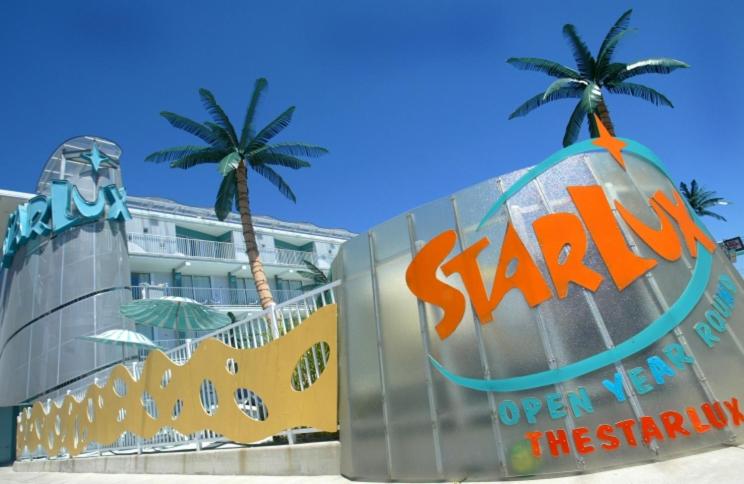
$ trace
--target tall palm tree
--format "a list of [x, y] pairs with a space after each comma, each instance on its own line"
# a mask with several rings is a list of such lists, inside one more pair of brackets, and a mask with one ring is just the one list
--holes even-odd
[[656, 105], [673, 106], [670, 100], [659, 92], [645, 85], [625, 81], [630, 78], [647, 73], [667, 74], [679, 68], [690, 67], [685, 62], [669, 58], [651, 58], [630, 63], [614, 62], [613, 55], [618, 44], [624, 36], [633, 31], [628, 28], [632, 10], [628, 10], [615, 23], [607, 34], [598, 51], [595, 59], [573, 25], [567, 23], [563, 28], [563, 33], [569, 43], [577, 66], [577, 71], [557, 62], [539, 58], [510, 58], [506, 62], [521, 70], [539, 71], [557, 79], [543, 92], [537, 94], [522, 104], [510, 115], [509, 119], [523, 116], [541, 105], [560, 99], [569, 98], [579, 99], [568, 121], [563, 140], [563, 145], [568, 146], [576, 141], [585, 117], [588, 118], [590, 137], [600, 136], [592, 113], [596, 113], [611, 134], [615, 134], [614, 127], [604, 97], [604, 91], [633, 96], [651, 102]]
[[708, 209], [711, 207], [719, 205], [729, 205], [730, 202], [721, 197], [717, 197], [715, 191], [711, 190], [704, 190], [693, 178], [689, 186], [682, 181], [679, 186], [680, 191], [687, 200], [689, 204], [698, 215], [703, 216], [709, 216], [722, 221], [726, 221], [726, 218]]
[[260, 99], [268, 84], [266, 79], [260, 78], [256, 82], [239, 137], [228, 117], [208, 89], [199, 89], [201, 101], [214, 122], [199, 123], [183, 116], [165, 111], [160, 113], [173, 127], [183, 130], [201, 139], [207, 146], [190, 145], [174, 147], [158, 151], [148, 156], [145, 161], [160, 162], [169, 162], [172, 168], [188, 169], [204, 163], [218, 164], [218, 170], [223, 175], [214, 206], [218, 220], [224, 220], [236, 205], [241, 218], [242, 229], [250, 267], [262, 308], [266, 309], [273, 304], [273, 297], [261, 262], [250, 210], [248, 174], [248, 168], [274, 185], [282, 195], [296, 203], [296, 197], [289, 185], [271, 166], [281, 166], [296, 170], [311, 166], [308, 162], [300, 158], [315, 157], [328, 153], [325, 148], [300, 142], [268, 143], [290, 124], [295, 107], [290, 107], [256, 133], [254, 125], [254, 118]]

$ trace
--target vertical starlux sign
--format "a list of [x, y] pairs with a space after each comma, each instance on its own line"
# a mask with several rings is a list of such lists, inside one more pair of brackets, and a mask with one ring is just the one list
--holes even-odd
[[343, 244], [331, 270], [343, 283], [335, 290], [339, 307], [340, 411], [343, 475], [360, 480], [492, 480], [510, 477], [587, 471], [686, 454], [744, 438], [744, 313], [744, 281], [681, 196], [656, 154], [638, 142], [612, 137], [599, 122], [600, 137], [566, 147], [530, 169], [498, 176], [404, 213]]
[[[94, 201], [88, 201], [83, 197], [77, 187], [64, 180], [53, 180], [51, 190], [51, 196], [38, 195], [18, 207], [9, 217], [8, 226], [3, 245], [2, 267], [9, 268], [17, 249], [36, 238], [53, 234], [58, 234], [77, 226], [93, 222], [105, 215], [107, 220], [120, 220], [125, 221], [131, 218], [126, 202], [126, 190], [113, 184], [100, 188]], [[93, 143], [90, 151], [81, 156], [91, 163], [93, 175], [96, 176], [102, 162], [116, 167], [116, 163], [101, 152], [97, 144]]]
[[[507, 224], [495, 273], [488, 293], [478, 262], [478, 255], [492, 243], [487, 237], [482, 237], [453, 257], [448, 257], [458, 242], [457, 231], [448, 230], [431, 239], [416, 254], [406, 271], [406, 285], [420, 300], [440, 308], [443, 314], [435, 326], [438, 337], [444, 341], [456, 331], [465, 313], [468, 299], [480, 324], [497, 324], [492, 315], [509, 291], [518, 290], [532, 309], [550, 300], [566, 298], [572, 284], [594, 293], [604, 284], [612, 284], [619, 293], [658, 265], [660, 261], [679, 262], [685, 248], [694, 260], [694, 268], [683, 292], [661, 315], [632, 337], [599, 353], [561, 367], [539, 372], [496, 379], [478, 379], [455, 374], [430, 355], [431, 365], [451, 383], [474, 390], [488, 392], [510, 392], [536, 389], [565, 382], [617, 363], [651, 346], [686, 321], [698, 304], [705, 304], [704, 319], [693, 323], [694, 334], [709, 348], [715, 348], [727, 326], [736, 304], [737, 286], [729, 275], [720, 274], [710, 299], [705, 298], [711, 275], [712, 255], [717, 246], [676, 191], [670, 197], [659, 189], [646, 201], [658, 219], [658, 226], [648, 225], [618, 200], [611, 202], [600, 185], [565, 187], [577, 213], [552, 213], [538, 218], [531, 224], [550, 278], [544, 276], [512, 224]], [[545, 454], [556, 457], [575, 451], [581, 455], [597, 451], [610, 452], [625, 446], [649, 445], [652, 441], [691, 436], [744, 423], [744, 417], [739, 400], [735, 395], [722, 395], [720, 399], [693, 406], [681, 401], [679, 408], [596, 426], [527, 431], [524, 435], [533, 456], [539, 458]], [[616, 372], [613, 378], [602, 381], [605, 390], [618, 402], [625, 402], [631, 392], [640, 395], [660, 390], [680, 372], [689, 371], [696, 360], [680, 343], [665, 345], [660, 353], [648, 357], [644, 366]], [[524, 421], [533, 423], [542, 411], [555, 420], [571, 413], [575, 419], [594, 412], [593, 400], [584, 386], [575, 391], [542, 398], [526, 395], [518, 401], [505, 399], [498, 405], [498, 416], [503, 425], [512, 426]], [[613, 138], [597, 118], [601, 138], [572, 146], [528, 172], [505, 193], [484, 216], [479, 228], [527, 183], [569, 155], [598, 147], [606, 149], [624, 170], [625, 166], [622, 151], [643, 155], [661, 171], [662, 166], [649, 150], [637, 143]], [[628, 228], [656, 254], [657, 258], [641, 257], [628, 246], [614, 211]], [[609, 275], [609, 280], [584, 263], [588, 242], [588, 237], [593, 241]], [[465, 293], [444, 281], [459, 275]]]

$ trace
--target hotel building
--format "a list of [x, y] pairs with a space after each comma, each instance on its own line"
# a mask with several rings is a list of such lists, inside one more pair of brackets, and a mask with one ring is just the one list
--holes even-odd
[[[188, 297], [239, 318], [261, 309], [249, 268], [239, 216], [232, 213], [224, 222], [217, 219], [212, 208], [195, 207], [160, 198], [124, 195], [125, 206], [114, 220], [112, 186], [123, 192], [119, 147], [102, 138], [80, 137], [64, 142], [46, 163], [34, 194], [0, 189], [0, 232], [5, 235], [20, 205], [32, 212], [34, 203], [43, 205], [49, 229], [29, 236], [17, 236], [18, 244], [4, 247], [6, 262], [0, 272], [0, 406], [10, 415], [13, 406], [25, 404], [122, 360], [121, 348], [96, 345], [80, 338], [114, 328], [137, 329], [167, 350], [198, 334], [136, 325], [119, 314], [119, 306], [134, 299], [174, 296]], [[308, 261], [327, 274], [340, 245], [354, 235], [347, 230], [322, 228], [310, 223], [281, 221], [267, 216], [252, 216], [262, 261], [276, 304], [288, 300], [318, 286], [318, 281], [308, 277]], [[106, 162], [95, 168], [89, 160], [94, 145]], [[75, 222], [71, 219], [98, 210], [92, 201], [101, 201], [99, 219], [84, 218]], [[68, 226], [57, 229], [59, 214], [71, 217]], [[125, 358], [134, 358], [137, 350], [126, 349]], [[56, 205], [67, 203], [66, 209], [58, 213]], [[104, 220], [104, 204], [110, 216]], [[3, 432], [6, 437], [16, 432]]]

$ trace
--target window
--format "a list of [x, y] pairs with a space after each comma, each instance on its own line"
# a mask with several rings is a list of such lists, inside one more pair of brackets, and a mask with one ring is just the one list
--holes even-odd
[[133, 272], [131, 275], [131, 286], [138, 286], [151, 283], [150, 273]]

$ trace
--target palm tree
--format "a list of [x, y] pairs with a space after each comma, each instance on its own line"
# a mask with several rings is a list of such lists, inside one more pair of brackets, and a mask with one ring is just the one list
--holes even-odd
[[522, 104], [510, 115], [509, 119], [523, 116], [541, 105], [560, 99], [569, 98], [579, 99], [569, 119], [563, 140], [563, 145], [568, 146], [576, 141], [585, 117], [588, 118], [590, 137], [599, 137], [595, 121], [592, 114], [596, 114], [614, 137], [615, 131], [604, 97], [604, 91], [633, 96], [651, 102], [656, 105], [673, 106], [670, 100], [659, 92], [645, 85], [625, 81], [630, 78], [647, 73], [667, 74], [679, 68], [690, 67], [685, 62], [669, 58], [652, 58], [629, 63], [613, 62], [613, 54], [618, 44], [624, 36], [633, 31], [628, 28], [632, 10], [628, 10], [616, 22], [608, 32], [598, 51], [595, 59], [573, 25], [569, 24], [564, 25], [563, 32], [569, 43], [577, 66], [577, 71], [556, 62], [540, 58], [511, 58], [506, 61], [518, 69], [542, 72], [557, 79], [543, 92], [537, 94]]
[[262, 308], [266, 309], [273, 304], [273, 297], [259, 255], [249, 202], [248, 168], [263, 177], [276, 187], [282, 195], [294, 202], [296, 197], [291, 188], [271, 166], [281, 166], [297, 170], [311, 165], [300, 157], [315, 157], [327, 153], [326, 148], [297, 142], [269, 144], [271, 140], [290, 124], [295, 107], [290, 107], [256, 133], [254, 126], [254, 117], [260, 99], [268, 84], [266, 79], [260, 78], [256, 82], [239, 137], [227, 115], [217, 102], [213, 94], [206, 89], [199, 89], [201, 101], [214, 122], [199, 123], [183, 116], [169, 112], [160, 113], [173, 127], [183, 130], [201, 139], [207, 146], [190, 145], [174, 147], [155, 152], [147, 157], [145, 161], [160, 162], [169, 162], [172, 168], [188, 169], [197, 165], [208, 163], [218, 164], [218, 169], [223, 177], [215, 202], [215, 214], [219, 220], [224, 220], [236, 204], [241, 219], [243, 235], [250, 267]]
[[693, 178], [689, 186], [682, 181], [679, 186], [680, 192], [684, 195], [692, 209], [700, 216], [709, 216], [722, 221], [726, 221], [726, 218], [707, 209], [717, 205], [729, 205], [730, 202], [721, 197], [717, 197], [715, 191], [711, 190], [704, 190]]

